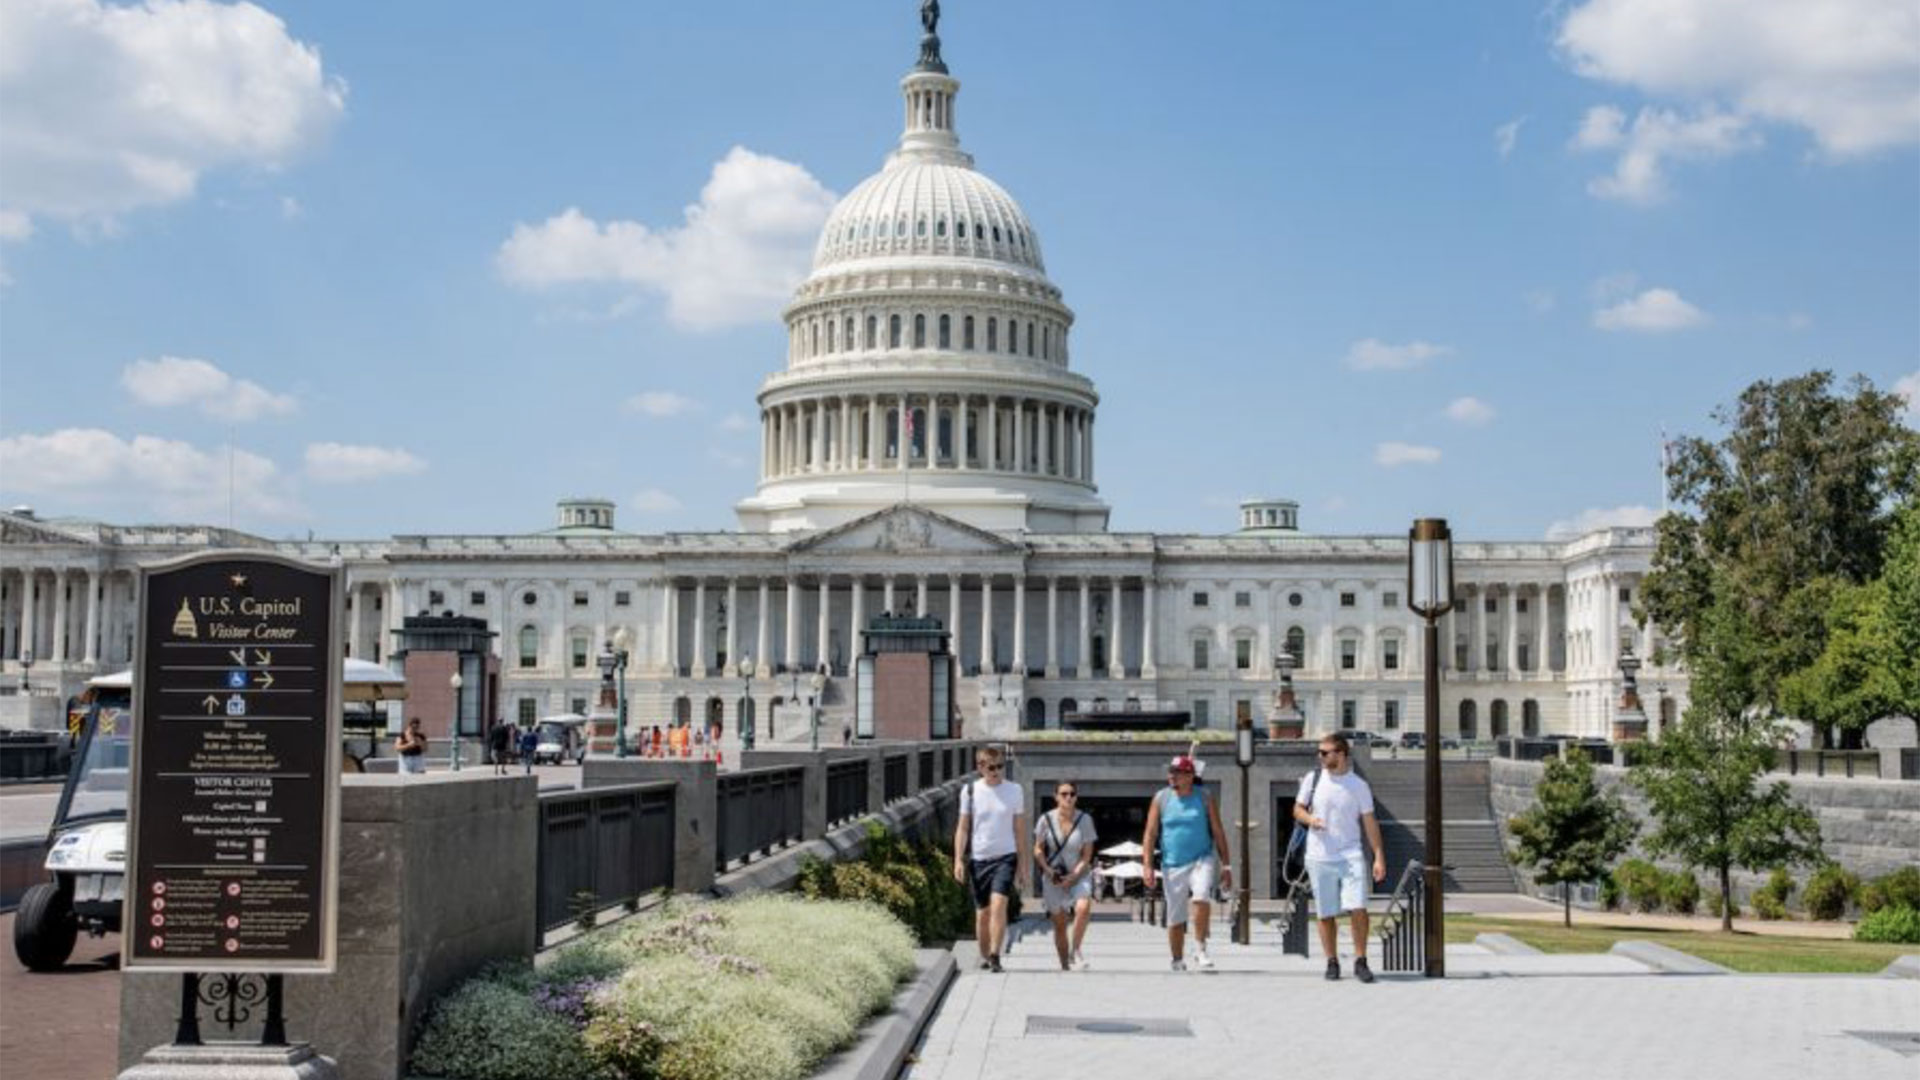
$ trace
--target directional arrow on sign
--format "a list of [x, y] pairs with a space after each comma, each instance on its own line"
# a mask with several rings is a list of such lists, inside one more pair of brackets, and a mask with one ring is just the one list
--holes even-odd
[[246, 650], [244, 647], [236, 650], [230, 650], [229, 654], [235, 662], [242, 665], [246, 665]]
[[256, 664], [265, 665], [272, 663], [272, 653], [268, 651], [257, 649], [254, 650]]
[[216, 713], [220, 707], [221, 702], [217, 697], [210, 695], [203, 699], [203, 703], [209, 716]]
[[257, 683], [259, 687], [263, 689], [271, 687], [274, 681], [274, 677], [268, 672], [263, 671], [257, 674]]

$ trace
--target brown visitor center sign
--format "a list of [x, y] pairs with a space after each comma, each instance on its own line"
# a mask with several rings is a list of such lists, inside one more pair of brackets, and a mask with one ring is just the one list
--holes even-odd
[[339, 570], [257, 553], [224, 552], [195, 556], [143, 570], [135, 668], [133, 761], [128, 880], [124, 903], [123, 967], [130, 970], [325, 973], [334, 970], [341, 714], [341, 583]]

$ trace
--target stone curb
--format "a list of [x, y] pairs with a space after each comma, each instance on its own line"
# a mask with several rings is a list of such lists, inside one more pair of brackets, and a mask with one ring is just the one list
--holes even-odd
[[1728, 968], [1663, 945], [1641, 940], [1622, 940], [1616, 942], [1609, 951], [1612, 955], [1619, 955], [1643, 964], [1657, 972], [1665, 974], [1716, 975], [1734, 974]]
[[1884, 977], [1920, 980], [1920, 954], [1909, 954], [1895, 958], [1881, 973]]
[[1517, 956], [1541, 955], [1541, 950], [1503, 933], [1481, 933], [1474, 939], [1476, 944], [1498, 955]]
[[891, 1080], [899, 1074], [907, 1057], [932, 1018], [947, 989], [959, 973], [953, 954], [945, 950], [923, 949], [915, 951], [917, 975], [897, 992], [890, 1009], [865, 1023], [855, 1044], [826, 1060], [814, 1075], [814, 1080]]

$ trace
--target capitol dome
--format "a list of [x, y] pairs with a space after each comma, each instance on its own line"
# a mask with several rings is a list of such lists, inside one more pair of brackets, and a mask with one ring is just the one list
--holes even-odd
[[760, 392], [763, 450], [758, 490], [736, 508], [744, 528], [757, 532], [827, 529], [900, 502], [926, 506], [978, 527], [999, 531], [1084, 532], [1105, 530], [1109, 512], [1094, 483], [1094, 417], [1098, 399], [1091, 380], [1069, 369], [1072, 313], [1047, 275], [1037, 232], [1011, 194], [975, 168], [954, 130], [954, 104], [960, 86], [939, 56], [939, 38], [929, 29], [918, 65], [901, 80], [905, 124], [898, 144], [881, 168], [842, 199], [823, 226], [810, 272], [785, 310], [789, 346], [784, 369], [766, 378]]

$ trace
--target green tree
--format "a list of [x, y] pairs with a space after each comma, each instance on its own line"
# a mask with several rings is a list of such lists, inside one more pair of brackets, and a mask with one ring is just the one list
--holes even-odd
[[1569, 749], [1564, 758], [1549, 761], [1536, 791], [1537, 806], [1511, 820], [1509, 827], [1515, 841], [1515, 858], [1533, 869], [1536, 882], [1562, 885], [1563, 925], [1571, 926], [1571, 884], [1599, 881], [1607, 875], [1611, 864], [1629, 848], [1639, 827], [1614, 791], [1599, 788], [1591, 760], [1577, 749]]
[[1909, 499], [1898, 513], [1889, 538], [1887, 556], [1882, 579], [1885, 586], [1885, 618], [1882, 624], [1887, 640], [1886, 652], [1892, 659], [1897, 698], [1895, 712], [1904, 714], [1913, 720], [1920, 736], [1920, 499]]
[[1829, 608], [1842, 589], [1878, 579], [1897, 510], [1911, 501], [1920, 483], [1920, 435], [1899, 421], [1905, 402], [1858, 376], [1839, 391], [1830, 372], [1816, 371], [1799, 377], [1753, 383], [1731, 407], [1713, 413], [1726, 432], [1718, 441], [1686, 436], [1673, 442], [1667, 477], [1675, 510], [1659, 520], [1653, 566], [1641, 589], [1642, 614], [1657, 623], [1690, 672], [1692, 704], [1722, 723], [1769, 723], [1782, 713], [1782, 686], [1789, 676], [1816, 663], [1827, 645]]
[[1673, 857], [1691, 868], [1712, 871], [1718, 882], [1723, 930], [1732, 931], [1731, 871], [1735, 866], [1756, 872], [1820, 859], [1819, 826], [1812, 813], [1795, 800], [1784, 781], [1762, 782], [1773, 763], [1778, 728], [1744, 721], [1720, 722], [1699, 709], [1690, 709], [1682, 721], [1651, 746], [1642, 763], [1633, 767], [1633, 782], [1647, 794], [1654, 827], [1645, 844], [1653, 855]]

